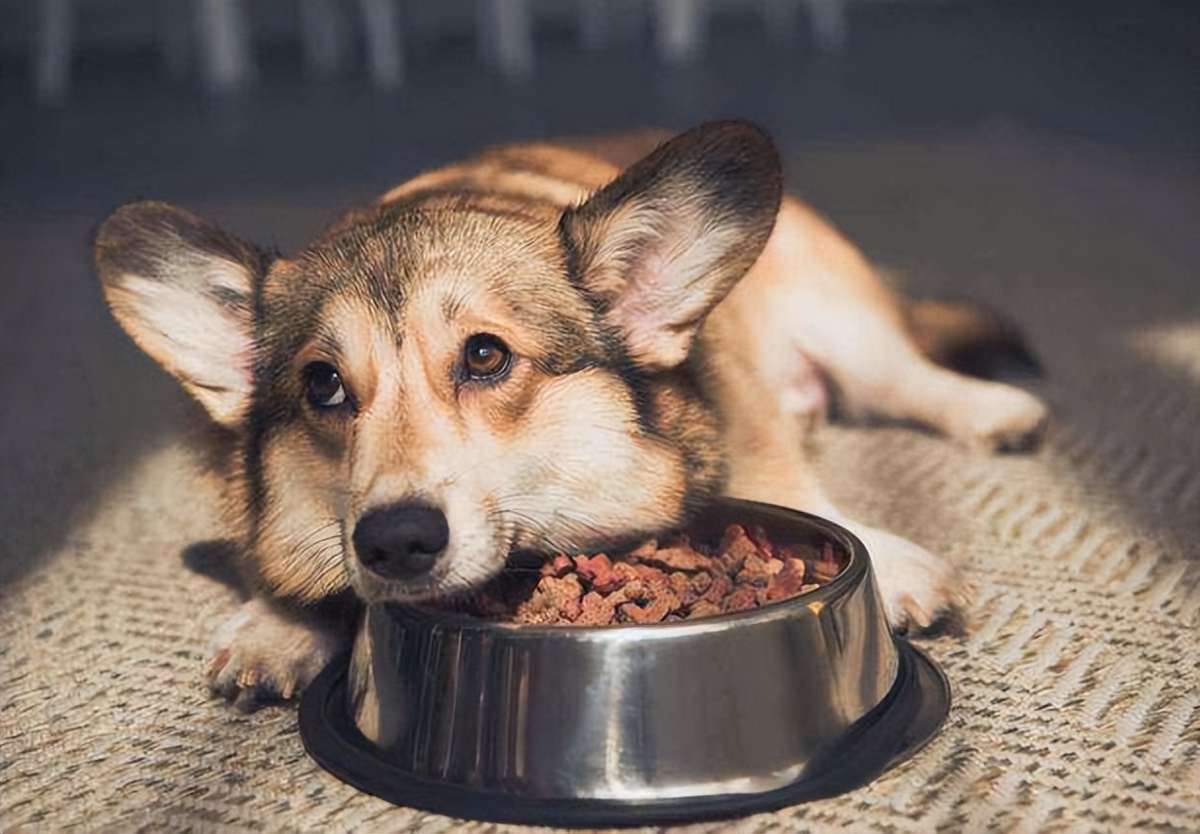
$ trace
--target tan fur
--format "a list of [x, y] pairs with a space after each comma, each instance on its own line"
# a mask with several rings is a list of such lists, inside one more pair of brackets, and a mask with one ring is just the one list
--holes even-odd
[[[1013, 387], [964, 377], [934, 364], [913, 340], [905, 308], [862, 254], [818, 214], [792, 196], [778, 202], [778, 167], [768, 141], [744, 127], [696, 131], [660, 149], [661, 133], [493, 148], [469, 161], [430, 172], [386, 192], [375, 206], [351, 212], [305, 250], [273, 264], [261, 279], [264, 324], [257, 381], [259, 430], [240, 433], [229, 448], [230, 471], [243, 473], [233, 504], [260, 505], [244, 536], [255, 577], [271, 593], [310, 605], [350, 587], [365, 601], [410, 599], [472, 588], [496, 573], [511, 548], [577, 550], [680, 522], [691, 498], [723, 484], [726, 493], [813, 511], [846, 524], [868, 543], [892, 622], [925, 626], [955, 600], [959, 585], [950, 567], [914, 543], [847, 518], [824, 496], [807, 457], [809, 429], [823, 418], [831, 385], [849, 411], [915, 421], [987, 449], [1022, 444], [1041, 430], [1046, 410], [1034, 397]], [[191, 387], [172, 344], [153, 343], [151, 330], [179, 314], [154, 303], [176, 289], [138, 291], [143, 248], [159, 258], [151, 231], [166, 225], [181, 242], [216, 242], [220, 258], [244, 251], [187, 215], [133, 207], [100, 232], [98, 263], [108, 294], [128, 330]], [[373, 508], [415, 499], [443, 508], [452, 536], [444, 559], [418, 581], [387, 580], [364, 569], [347, 542], [355, 521]], [[455, 373], [465, 339], [481, 332], [502, 338], [515, 358], [502, 384], [463, 382]], [[315, 361], [335, 366], [355, 401], [353, 417], [316, 411], [303, 405], [303, 370]], [[216, 416], [249, 413], [247, 376], [220, 376]], [[239, 363], [198, 335], [185, 345], [187, 362]], [[240, 301], [211, 308], [223, 323], [248, 306]], [[741, 179], [724, 180], [731, 166], [742, 166]], [[174, 271], [158, 269], [155, 280], [174, 280]]]

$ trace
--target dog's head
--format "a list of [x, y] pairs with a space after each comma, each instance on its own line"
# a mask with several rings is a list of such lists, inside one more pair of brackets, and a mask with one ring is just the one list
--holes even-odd
[[574, 551], [672, 525], [721, 486], [722, 471], [717, 418], [683, 368], [702, 320], [756, 260], [773, 226], [781, 189], [778, 157], [766, 136], [746, 123], [719, 123], [698, 128], [663, 145], [578, 206], [562, 210], [534, 201], [439, 199], [383, 205], [350, 217], [292, 258], [274, 258], [179, 209], [161, 203], [136, 203], [119, 209], [99, 230], [95, 246], [98, 273], [113, 314], [138, 344], [173, 375], [237, 441], [241, 495], [248, 513], [248, 546], [262, 577], [278, 593], [312, 601], [350, 585], [366, 601], [414, 599], [455, 592], [480, 584], [501, 569], [511, 548]]

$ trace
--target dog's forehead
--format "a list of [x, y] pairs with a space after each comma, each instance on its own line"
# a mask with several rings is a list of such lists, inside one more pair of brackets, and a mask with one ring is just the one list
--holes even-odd
[[288, 277], [279, 279], [270, 294], [277, 302], [269, 316], [292, 332], [298, 328], [311, 334], [329, 323], [329, 311], [344, 309], [348, 300], [377, 324], [403, 327], [411, 309], [437, 310], [447, 322], [474, 315], [499, 315], [559, 346], [580, 341], [582, 331], [590, 330], [595, 311], [570, 278], [564, 251], [554, 222], [540, 217], [464, 210], [420, 210], [384, 212], [316, 242], [292, 259]]

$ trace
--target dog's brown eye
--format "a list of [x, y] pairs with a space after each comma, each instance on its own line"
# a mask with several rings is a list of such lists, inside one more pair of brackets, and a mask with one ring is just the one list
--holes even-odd
[[305, 380], [306, 396], [311, 405], [319, 409], [338, 407], [346, 403], [348, 398], [340, 375], [335, 367], [325, 362], [315, 362], [306, 366], [304, 373]]
[[468, 376], [475, 379], [485, 379], [497, 377], [505, 372], [510, 364], [511, 354], [506, 345], [498, 338], [489, 334], [475, 334], [468, 339], [465, 346], [464, 365]]

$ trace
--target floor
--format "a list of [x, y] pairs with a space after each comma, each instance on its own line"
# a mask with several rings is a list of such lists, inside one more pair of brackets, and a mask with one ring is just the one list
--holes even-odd
[[284, 48], [272, 53], [258, 92], [216, 103], [153, 79], [138, 56], [87, 55], [72, 103], [51, 111], [32, 105], [18, 67], [0, 65], [0, 348], [4, 402], [0, 414], [0, 692], [0, 823], [123, 828], [170, 823], [277, 829], [315, 825], [443, 830], [448, 824], [360, 799], [311, 768], [298, 747], [286, 709], [235, 720], [204, 698], [197, 672], [208, 622], [231, 604], [223, 591], [179, 568], [180, 550], [217, 535], [204, 496], [190, 494], [175, 428], [193, 409], [108, 319], [88, 269], [88, 233], [110, 208], [135, 196], [173, 200], [284, 251], [302, 242], [341, 208], [431, 165], [491, 141], [658, 124], [680, 128], [712, 116], [745, 115], [770, 127], [787, 155], [791, 184], [918, 291], [965, 288], [1020, 318], [1051, 371], [1044, 391], [1060, 418], [1039, 457], [981, 461], [904, 430], [831, 430], [826, 474], [848, 507], [960, 559], [981, 585], [975, 632], [965, 643], [933, 642], [964, 703], [937, 754], [854, 798], [762, 820], [762, 830], [828, 829], [860, 821], [879, 830], [1187, 829], [1200, 810], [1200, 658], [1196, 646], [1200, 423], [1200, 89], [1200, 7], [1185, 3], [994, 3], [964, 6], [871, 4], [855, 9], [844, 55], [815, 56], [801, 34], [791, 45], [769, 45], [751, 21], [721, 20], [703, 64], [666, 72], [634, 46], [599, 56], [578, 54], [567, 36], [551, 33], [535, 80], [514, 89], [476, 71], [467, 43], [415, 56], [407, 89], [378, 96], [349, 81], [314, 87], [291, 79], [298, 59]]

